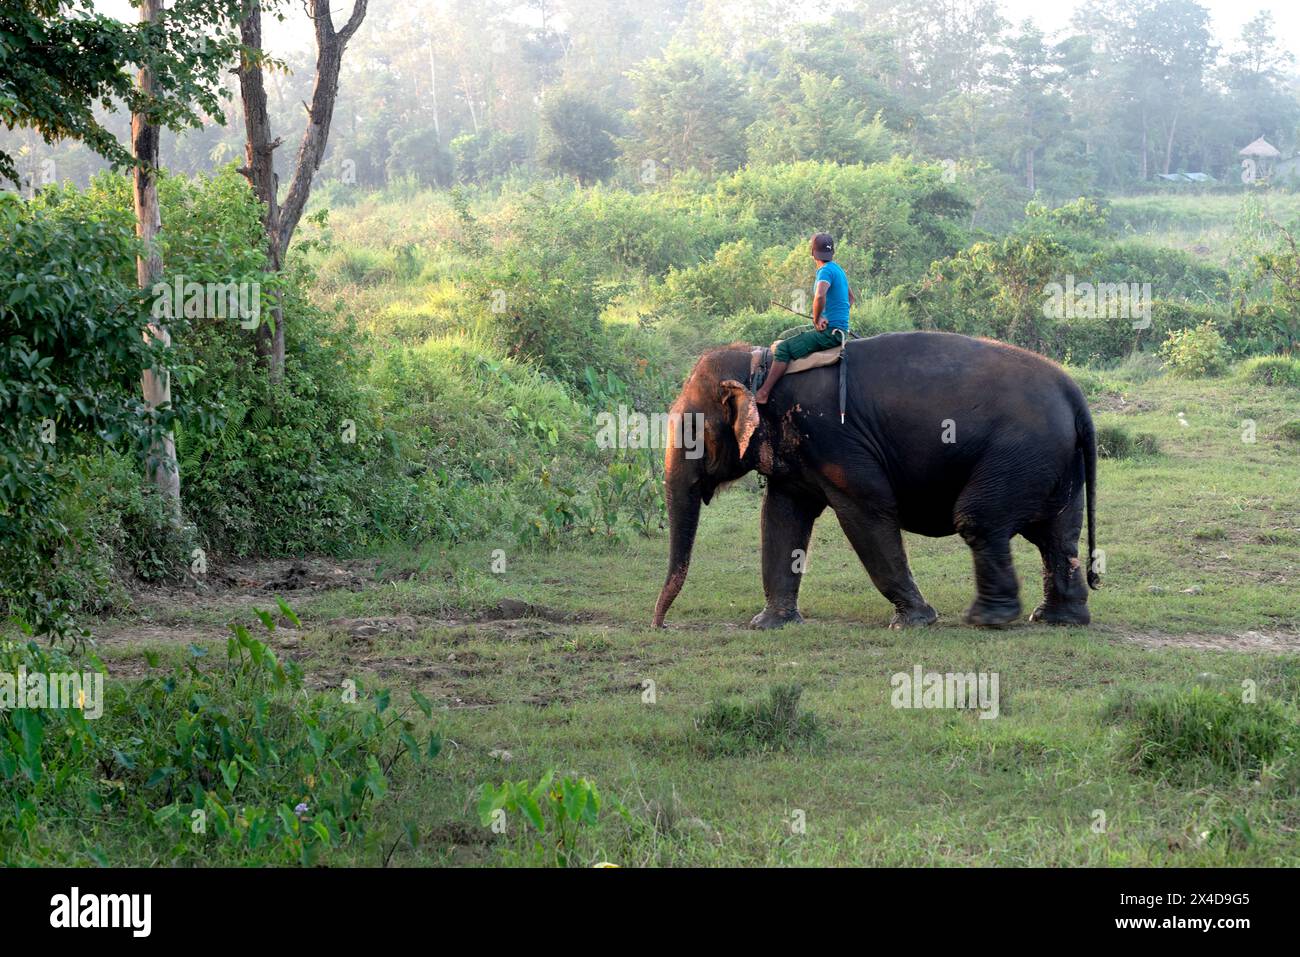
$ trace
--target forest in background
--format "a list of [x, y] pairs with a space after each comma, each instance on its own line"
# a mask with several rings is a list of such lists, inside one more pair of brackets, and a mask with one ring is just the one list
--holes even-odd
[[[343, 65], [335, 121], [318, 180], [372, 189], [406, 177], [424, 185], [485, 184], [513, 176], [556, 175], [637, 186], [690, 169], [722, 174], [749, 164], [810, 160], [867, 164], [897, 153], [987, 168], [1028, 193], [1065, 200], [1090, 191], [1126, 190], [1152, 183], [1161, 173], [1196, 172], [1239, 183], [1242, 147], [1262, 136], [1287, 158], [1294, 157], [1300, 116], [1295, 62], [1266, 11], [1250, 19], [1235, 38], [1217, 38], [1207, 10], [1193, 0], [1089, 0], [1077, 6], [1069, 29], [1048, 37], [1031, 22], [1010, 23], [995, 0], [850, 0], [813, 13], [791, 0], [550, 0], [414, 3], [376, 0]], [[206, 172], [244, 156], [237, 84], [229, 78], [230, 102], [224, 116], [163, 140], [162, 163], [176, 173]], [[0, 132], [0, 147], [18, 156], [29, 185], [68, 180], [83, 184], [104, 163], [76, 141], [48, 147], [33, 130]], [[283, 64], [268, 75], [268, 109], [287, 143], [298, 141], [312, 90], [314, 52], [300, 43], [272, 52]], [[310, 23], [291, 4], [279, 33], [310, 37]], [[126, 118], [101, 112], [109, 128], [127, 140]], [[1279, 173], [1296, 178], [1294, 163]]]

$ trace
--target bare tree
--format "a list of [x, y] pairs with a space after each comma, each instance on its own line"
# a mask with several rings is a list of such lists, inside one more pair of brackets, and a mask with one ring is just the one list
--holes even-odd
[[[156, 176], [159, 162], [159, 127], [142, 112], [133, 112], [131, 132], [132, 152], [137, 162], [133, 177], [137, 235], [141, 238], [143, 249], [137, 260], [137, 280], [142, 289], [152, 289], [162, 278], [163, 265], [158, 243], [158, 235], [161, 225]], [[174, 522], [179, 523], [181, 515], [180, 480], [173, 433], [169, 430], [151, 447], [146, 460], [146, 473], [164, 499]], [[142, 375], [142, 395], [151, 409], [171, 402], [169, 373], [148, 369]], [[161, 17], [165, 0], [140, 0], [139, 16], [141, 23], [156, 23]], [[155, 91], [153, 71], [146, 65], [140, 69], [138, 81], [140, 92], [151, 99]], [[160, 323], [150, 323], [145, 330], [144, 336], [170, 347], [171, 341], [167, 328]]]
[[[351, 15], [342, 29], [335, 30], [328, 0], [304, 0], [314, 24], [317, 52], [315, 80], [307, 121], [284, 202], [280, 205], [273, 156], [283, 139], [272, 137], [262, 65], [262, 0], [250, 0], [240, 25], [241, 39], [246, 49], [237, 72], [240, 81], [246, 128], [246, 165], [239, 171], [247, 177], [258, 199], [265, 205], [263, 220], [267, 237], [271, 270], [281, 270], [292, 237], [309, 197], [313, 176], [319, 168], [325, 152], [337, 94], [342, 57], [346, 47], [366, 16], [367, 0], [355, 0]], [[272, 326], [263, 325], [257, 332], [257, 353], [266, 362], [272, 381], [279, 381], [283, 375], [285, 356], [283, 309], [278, 301], [272, 309]]]

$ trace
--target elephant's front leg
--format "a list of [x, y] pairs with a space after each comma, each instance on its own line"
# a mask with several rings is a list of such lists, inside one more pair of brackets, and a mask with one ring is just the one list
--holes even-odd
[[814, 522], [825, 508], [825, 501], [814, 492], [794, 491], [775, 484], [769, 484], [763, 502], [761, 523], [762, 577], [766, 604], [764, 610], [752, 619], [751, 627], [763, 629], [778, 628], [788, 623], [802, 621], [798, 608], [798, 594], [803, 571], [806, 566], [809, 543]]
[[[895, 611], [889, 623], [890, 628], [899, 629], [917, 625], [929, 625], [937, 620], [937, 613], [923, 598], [912, 576], [899, 525], [892, 514], [869, 510], [854, 501], [844, 500], [835, 502], [836, 514], [844, 531], [878, 591], [894, 605]], [[877, 498], [884, 498], [884, 491], [877, 493]]]

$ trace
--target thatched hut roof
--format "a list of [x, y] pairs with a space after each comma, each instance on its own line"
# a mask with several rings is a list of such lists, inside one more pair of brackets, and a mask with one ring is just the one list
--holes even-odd
[[1243, 148], [1239, 151], [1239, 155], [1248, 157], [1271, 158], [1277, 158], [1281, 156], [1280, 151], [1270, 144], [1261, 136], [1247, 146]]

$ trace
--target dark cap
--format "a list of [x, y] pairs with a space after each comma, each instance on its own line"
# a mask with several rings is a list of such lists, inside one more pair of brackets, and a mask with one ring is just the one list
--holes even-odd
[[817, 233], [812, 237], [810, 245], [811, 255], [816, 259], [823, 262], [833, 261], [835, 253], [834, 237], [827, 233]]

